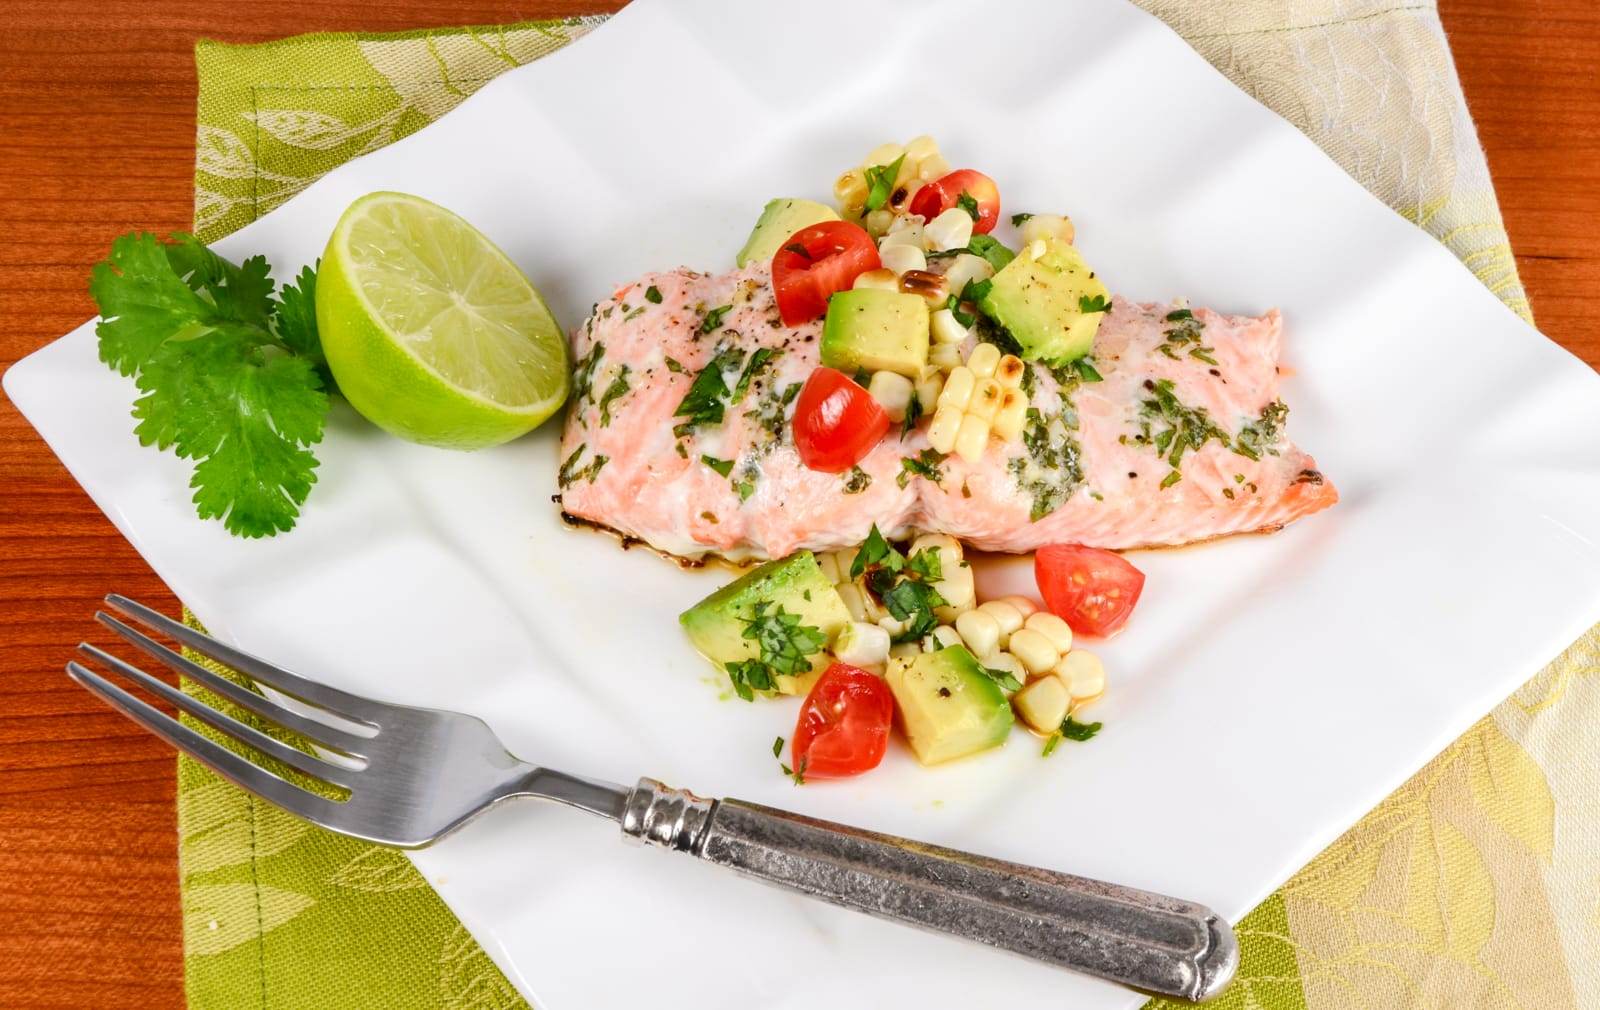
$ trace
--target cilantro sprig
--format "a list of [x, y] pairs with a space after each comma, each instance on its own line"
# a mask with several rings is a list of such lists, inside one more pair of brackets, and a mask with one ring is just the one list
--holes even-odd
[[102, 319], [96, 326], [100, 359], [120, 374], [134, 379], [140, 394], [133, 407], [138, 440], [194, 461], [192, 501], [200, 518], [219, 519], [231, 534], [255, 538], [291, 530], [316, 479], [317, 460], [309, 447], [321, 442], [333, 383], [322, 352], [314, 311], [316, 271], [309, 266], [278, 294], [265, 257], [255, 256], [235, 265], [212, 252], [190, 234], [173, 234], [166, 243], [149, 233], [133, 233], [114, 240], [108, 258], [93, 269], [89, 287]]
[[866, 587], [895, 619], [907, 623], [906, 629], [894, 637], [895, 642], [916, 641], [931, 632], [939, 623], [934, 611], [948, 603], [933, 585], [943, 578], [939, 547], [924, 548], [908, 558], [885, 539], [875, 523], [852, 562], [850, 573], [852, 579], [861, 578]]
[[799, 675], [811, 671], [810, 656], [817, 654], [827, 643], [827, 636], [817, 627], [802, 624], [800, 615], [786, 612], [781, 605], [774, 607], [767, 601], [759, 601], [752, 605], [752, 617], [746, 621], [742, 637], [757, 642], [759, 656], [724, 664], [737, 696], [752, 702], [756, 691], [769, 692], [777, 689], [778, 675]]

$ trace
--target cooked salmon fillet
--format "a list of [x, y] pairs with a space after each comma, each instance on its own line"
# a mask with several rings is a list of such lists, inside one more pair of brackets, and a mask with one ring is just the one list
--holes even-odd
[[851, 473], [829, 474], [809, 470], [800, 461], [790, 430], [794, 396], [819, 361], [820, 321], [790, 328], [780, 321], [765, 264], [718, 276], [683, 270], [646, 275], [598, 305], [572, 338], [577, 374], [561, 447], [560, 502], [564, 511], [683, 557], [776, 558], [800, 549], [832, 549], [858, 544], [875, 524], [888, 536], [922, 530], [949, 533], [984, 551], [1028, 552], [1045, 543], [1068, 542], [1113, 549], [1180, 544], [1241, 532], [1274, 529], [1336, 503], [1338, 494], [1310, 457], [1288, 441], [1283, 425], [1288, 410], [1278, 398], [1279, 314], [1251, 318], [1115, 299], [1094, 340], [1091, 370], [1030, 364], [1025, 384], [1031, 408], [1022, 440], [1009, 444], [994, 438], [977, 464], [933, 454], [922, 431], [884, 439]]

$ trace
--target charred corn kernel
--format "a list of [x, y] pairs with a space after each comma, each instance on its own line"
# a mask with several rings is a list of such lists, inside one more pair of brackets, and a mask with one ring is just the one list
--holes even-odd
[[924, 228], [925, 239], [929, 248], [935, 251], [964, 248], [969, 244], [972, 234], [973, 218], [965, 211], [957, 206], [943, 212], [927, 223]]
[[869, 234], [875, 237], [885, 235], [894, 218], [894, 212], [886, 208], [870, 211], [865, 216], [863, 223]]
[[1014, 708], [1025, 724], [1038, 733], [1047, 734], [1057, 731], [1068, 714], [1071, 700], [1067, 686], [1058, 677], [1047, 675], [1032, 681], [1014, 695], [1012, 701]]
[[929, 365], [937, 370], [950, 371], [962, 366], [961, 345], [952, 343], [942, 344], [936, 342], [929, 349]]
[[967, 328], [960, 323], [948, 308], [941, 308], [930, 314], [930, 333], [935, 343], [944, 344], [958, 344], [964, 341], [968, 334]]
[[979, 379], [976, 383], [967, 407], [968, 417], [976, 417], [983, 421], [986, 429], [997, 412], [1003, 395], [1005, 391], [993, 377]]
[[952, 370], [946, 380], [937, 405], [942, 409], [948, 407], [964, 413], [969, 402], [976, 384], [976, 377], [969, 368], [962, 366]]
[[1048, 612], [1035, 612], [1025, 617], [1024, 627], [1040, 632], [1047, 638], [1059, 654], [1066, 654], [1072, 649], [1073, 635], [1071, 627], [1061, 618]]
[[955, 628], [971, 652], [981, 659], [999, 650], [999, 625], [993, 616], [980, 610], [970, 610], [959, 615], [955, 622]]
[[941, 578], [933, 583], [933, 587], [949, 606], [959, 609], [971, 606], [975, 598], [975, 583], [974, 574], [970, 564], [955, 557], [943, 555], [941, 567]]
[[905, 153], [908, 161], [914, 161], [920, 163], [930, 156], [938, 154], [938, 147], [934, 138], [928, 135], [921, 135], [907, 142], [905, 146]]
[[865, 621], [867, 617], [862, 595], [858, 587], [851, 583], [846, 582], [835, 587], [854, 621]]
[[931, 182], [949, 173], [950, 169], [949, 163], [940, 153], [936, 152], [921, 159], [918, 168], [919, 179], [925, 182]]
[[959, 409], [948, 407], [938, 407], [928, 428], [927, 436], [931, 447], [942, 454], [948, 455], [955, 447], [963, 416]]
[[993, 376], [1000, 359], [1001, 353], [998, 347], [994, 344], [985, 342], [977, 344], [969, 354], [966, 362], [967, 366], [977, 378], [985, 378]]
[[1067, 684], [1074, 702], [1082, 702], [1099, 696], [1105, 690], [1105, 675], [1102, 661], [1092, 653], [1079, 649], [1067, 653], [1056, 665], [1053, 672]]
[[[935, 628], [924, 640], [925, 651], [936, 651], [940, 649], [949, 648], [963, 644], [963, 640], [954, 628], [948, 625], [942, 625]], [[936, 647], [930, 649], [929, 645], [936, 643]]]
[[[913, 178], [908, 180], [903, 179], [895, 184], [891, 190], [887, 205], [892, 210], [898, 215], [903, 215], [914, 199], [923, 184], [919, 181]], [[907, 170], [903, 165], [902, 170], [902, 176]]]
[[832, 650], [835, 658], [844, 663], [857, 666], [864, 666], [885, 663], [889, 657], [890, 635], [882, 627], [864, 622], [853, 621], [844, 625], [836, 637]]
[[925, 270], [925, 263], [924, 268], [908, 270], [899, 277], [899, 289], [905, 293], [918, 295], [927, 303], [930, 309], [943, 308], [948, 301], [949, 292], [947, 283], [942, 275]]
[[834, 195], [841, 208], [854, 212], [853, 217], [864, 205], [869, 193], [869, 187], [863, 170], [858, 167], [845, 172], [839, 176], [834, 185]]
[[988, 614], [997, 621], [1000, 631], [999, 642], [1000, 648], [1007, 648], [1010, 634], [1023, 627], [1024, 617], [1019, 610], [1010, 604], [999, 600], [992, 600], [979, 605], [978, 610]]
[[897, 216], [880, 243], [880, 255], [892, 245], [906, 245], [914, 247], [920, 252], [923, 247], [923, 226], [920, 218]]
[[900, 143], [887, 142], [874, 149], [864, 160], [863, 166], [870, 167], [889, 165], [902, 156], [905, 152], [905, 148]]
[[944, 382], [943, 374], [935, 368], [930, 368], [924, 376], [916, 384], [916, 396], [924, 414], [930, 414], [936, 409], [938, 397], [942, 394]]
[[831, 583], [838, 583], [842, 580], [833, 552], [823, 552], [816, 555], [817, 562], [825, 578]]
[[879, 371], [872, 374], [868, 387], [869, 394], [878, 402], [893, 421], [898, 422], [903, 420], [914, 392], [914, 387], [910, 379], [896, 373], [885, 371]]
[[1039, 611], [1038, 605], [1032, 600], [1026, 597], [1018, 595], [1008, 595], [997, 599], [1002, 602], [1008, 603], [1021, 613], [1026, 624], [1026, 619]]
[[1015, 441], [1020, 435], [1026, 419], [1027, 400], [1019, 389], [1005, 389], [1002, 395], [1000, 404], [991, 426], [992, 432], [1003, 441]]
[[886, 242], [880, 249], [880, 258], [883, 268], [891, 271], [897, 275], [903, 275], [910, 271], [926, 271], [927, 263], [925, 254], [920, 247], [901, 243], [890, 243]]
[[990, 423], [975, 414], [969, 413], [962, 417], [954, 447], [954, 453], [969, 463], [976, 463], [981, 460], [987, 445], [990, 432]]
[[982, 659], [984, 663], [989, 668], [1006, 672], [1020, 682], [1026, 682], [1029, 678], [1028, 670], [1010, 652], [998, 651]]
[[1007, 354], [1000, 357], [995, 369], [994, 376], [1001, 386], [1010, 389], [1019, 389], [1026, 367], [1025, 363], [1015, 355]]
[[988, 261], [979, 256], [969, 253], [961, 253], [954, 257], [947, 268], [945, 275], [951, 291], [959, 296], [970, 282], [985, 280], [993, 276], [994, 268]]
[[890, 645], [890, 665], [896, 660], [910, 660], [921, 654], [922, 650], [919, 644], [914, 642], [909, 642]]
[[899, 287], [898, 279], [892, 270], [881, 268], [863, 272], [856, 277], [852, 286], [856, 289], [870, 288], [891, 291], [898, 291]]
[[1053, 669], [1060, 662], [1060, 653], [1046, 636], [1040, 632], [1023, 626], [1010, 635], [1007, 650], [1021, 662], [1032, 676], [1041, 675]]
[[1070, 219], [1059, 215], [1047, 214], [1037, 214], [1028, 219], [1018, 230], [1022, 242], [1027, 245], [1038, 239], [1054, 239], [1070, 244], [1075, 240], [1075, 229]]

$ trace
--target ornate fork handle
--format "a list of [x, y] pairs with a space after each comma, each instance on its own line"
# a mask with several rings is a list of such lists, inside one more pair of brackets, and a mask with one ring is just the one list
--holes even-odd
[[1139, 890], [938, 847], [733, 800], [707, 800], [645, 778], [629, 794], [621, 823], [626, 837], [692, 854], [755, 878], [861, 912], [974, 941], [1146, 991], [1203, 1001], [1221, 993], [1239, 963], [1237, 944], [1229, 924], [1203, 906]]

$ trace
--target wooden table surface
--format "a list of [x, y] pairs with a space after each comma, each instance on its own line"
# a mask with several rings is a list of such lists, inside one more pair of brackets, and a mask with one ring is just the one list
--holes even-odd
[[[7, 401], [0, 408], [0, 879], [0, 1008], [160, 1008], [182, 1006], [172, 753], [69, 683], [60, 671], [72, 645], [87, 634], [98, 597], [113, 589], [173, 610], [176, 602]], [[191, 48], [198, 36], [248, 42], [315, 29], [387, 30], [572, 14], [618, 6], [597, 0], [352, 0], [304, 5], [276, 0], [7, 0], [0, 55], [0, 370], [94, 314], [85, 279], [114, 236], [131, 229], [180, 230], [190, 223], [195, 87]], [[1518, 263], [1542, 331], [1600, 368], [1600, 100], [1600, 9], [1590, 0], [1439, 0], [1464, 87], [1489, 157]]]

